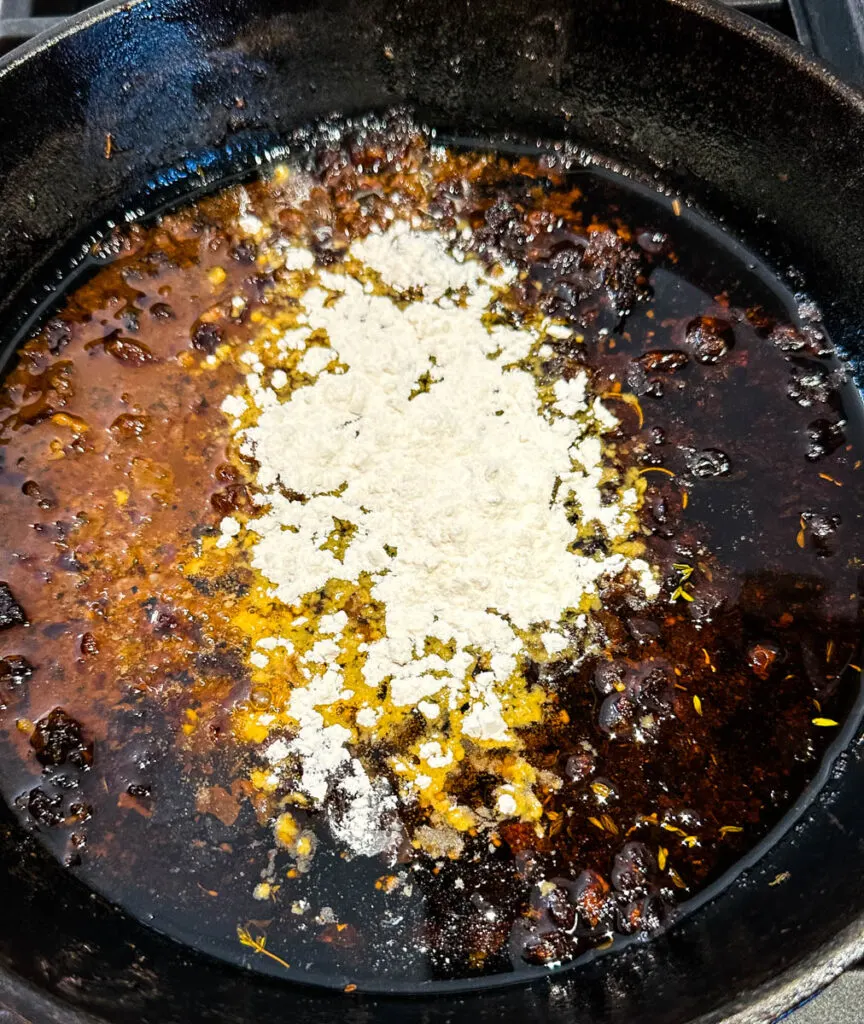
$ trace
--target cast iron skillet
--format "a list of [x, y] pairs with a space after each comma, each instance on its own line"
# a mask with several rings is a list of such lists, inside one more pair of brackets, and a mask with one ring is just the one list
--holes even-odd
[[[0, 63], [0, 337], [8, 340], [72, 238], [135, 202], [147, 208], [251, 163], [262, 147], [297, 126], [337, 110], [351, 115], [408, 103], [428, 124], [455, 134], [480, 136], [511, 131], [534, 138], [572, 139], [676, 188], [726, 223], [783, 272], [795, 267], [820, 302], [835, 338], [854, 360], [864, 355], [864, 100], [771, 31], [701, 0], [141, 0], [103, 5]], [[824, 984], [864, 952], [864, 737], [850, 729], [817, 799], [757, 863], [667, 935], [528, 986], [426, 1000], [350, 997], [280, 984], [202, 958], [142, 927], [83, 890], [0, 810], [0, 1000], [37, 1024], [95, 1021], [164, 1024], [273, 1021], [454, 1024], [518, 1019], [573, 1024], [753, 1024], [769, 1020]], [[792, 875], [781, 887], [767, 883], [786, 870]]]

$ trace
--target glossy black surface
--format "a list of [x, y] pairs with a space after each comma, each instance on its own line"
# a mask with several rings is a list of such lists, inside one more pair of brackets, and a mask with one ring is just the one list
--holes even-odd
[[[864, 282], [864, 102], [775, 36], [699, 0], [549, 0], [541, 5], [504, 0], [487, 3], [368, 0], [361, 10], [346, 0], [293, 2], [157, 0], [84, 17], [75, 31], [14, 58], [0, 70], [0, 329], [9, 339], [73, 239], [138, 197], [150, 207], [242, 165], [280, 135], [333, 111], [360, 113], [406, 103], [440, 130], [475, 137], [513, 131], [524, 136], [575, 140], [684, 192], [765, 255], [776, 268], [819, 299], [833, 334], [857, 363], [864, 350], [859, 300]], [[266, 1020], [451, 1022], [514, 1019], [589, 1024], [766, 1021], [832, 977], [864, 945], [864, 875], [856, 869], [864, 839], [864, 740], [853, 737], [818, 802], [754, 869], [665, 937], [528, 987], [426, 1001], [346, 997], [282, 985], [201, 959], [139, 926], [90, 895], [4, 818], [0, 831], [0, 998], [38, 1022], [97, 1019], [140, 1024]], [[784, 886], [767, 885], [784, 870], [792, 874]]]

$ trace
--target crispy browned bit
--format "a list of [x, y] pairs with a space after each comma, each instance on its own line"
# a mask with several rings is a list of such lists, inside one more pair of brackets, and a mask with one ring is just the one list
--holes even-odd
[[223, 340], [223, 330], [218, 324], [207, 322], [201, 322], [193, 326], [191, 337], [193, 347], [208, 354], [214, 353]]
[[156, 320], [175, 319], [176, 315], [170, 304], [161, 301], [152, 303], [149, 308], [149, 313]]
[[688, 470], [693, 477], [700, 480], [710, 479], [727, 475], [731, 469], [731, 461], [726, 453], [716, 448], [707, 448], [702, 450], [684, 449], [685, 459]]
[[150, 427], [150, 418], [142, 414], [130, 413], [124, 413], [117, 417], [111, 424], [109, 429], [118, 441], [127, 441], [141, 438]]
[[0, 683], [4, 683], [12, 687], [20, 687], [27, 683], [34, 673], [35, 669], [25, 657], [18, 655], [8, 655], [0, 660]]
[[91, 632], [86, 632], [81, 636], [80, 645], [80, 650], [82, 654], [88, 657], [94, 657], [98, 655], [99, 651], [99, 646], [95, 636]]
[[22, 607], [14, 597], [8, 584], [0, 581], [0, 630], [5, 630], [15, 626], [27, 624], [27, 618]]
[[38, 759], [44, 765], [58, 766], [68, 762], [81, 769], [87, 769], [93, 764], [93, 743], [85, 741], [82, 726], [60, 707], [54, 709], [36, 723], [29, 741]]
[[832, 555], [835, 549], [835, 536], [842, 523], [842, 517], [829, 509], [823, 507], [807, 510], [801, 515], [802, 531], [807, 528], [813, 546], [817, 554], [823, 557], [828, 557]]
[[132, 366], [142, 366], [148, 363], [155, 362], [156, 358], [146, 345], [133, 339], [116, 336], [105, 342], [105, 350], [122, 363]]
[[748, 662], [753, 672], [761, 679], [767, 679], [771, 673], [775, 664], [781, 653], [780, 648], [775, 644], [768, 641], [755, 644], [748, 650]]
[[686, 353], [681, 351], [659, 350], [651, 350], [638, 357], [638, 362], [647, 372], [677, 373], [687, 365], [689, 359]]
[[48, 795], [41, 787], [36, 787], [28, 794], [27, 808], [31, 816], [38, 824], [51, 828], [56, 828], [62, 825], [66, 819], [62, 811], [62, 797], [56, 793]]
[[560, 959], [565, 948], [564, 939], [555, 932], [526, 944], [522, 954], [523, 958], [529, 963], [540, 965], [544, 965]]
[[686, 327], [686, 343], [692, 347], [694, 357], [698, 362], [708, 365], [717, 364], [734, 347], [735, 339], [733, 327], [726, 321], [715, 317], [704, 316], [693, 319]]

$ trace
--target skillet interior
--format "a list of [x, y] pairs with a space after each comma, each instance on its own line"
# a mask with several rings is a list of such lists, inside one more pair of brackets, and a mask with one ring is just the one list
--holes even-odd
[[[270, 139], [330, 112], [361, 113], [409, 102], [422, 119], [444, 131], [479, 136], [511, 130], [529, 136], [573, 139], [685, 191], [784, 271], [791, 266], [821, 303], [834, 336], [854, 358], [864, 353], [857, 299], [864, 281], [863, 103], [765, 31], [693, 0], [545, 2], [542, 8], [506, 0], [475, 7], [459, 0], [437, 5], [368, 0], [361, 21], [348, 1], [282, 3], [252, 0], [216, 5], [157, 1], [87, 15], [59, 40], [39, 44], [0, 71], [0, 316], [7, 339], [62, 245], [138, 197], [151, 206], [245, 163]], [[347, 1013], [359, 1020], [490, 1021], [505, 1014], [552, 1021], [663, 1024], [730, 1019], [767, 1020], [831, 977], [864, 946], [864, 880], [849, 867], [864, 838], [858, 788], [864, 780], [863, 745], [855, 740], [841, 758], [820, 800], [758, 867], [664, 938], [528, 988], [434, 1001], [356, 1001], [245, 977], [179, 949], [96, 901], [3, 818], [0, 842], [0, 995], [35, 1020], [70, 1020], [69, 1005], [109, 1021], [249, 1021], [281, 1015], [322, 1022]], [[782, 870], [792, 873], [784, 887], [766, 885]], [[113, 137], [112, 158], [104, 159], [106, 133]]]

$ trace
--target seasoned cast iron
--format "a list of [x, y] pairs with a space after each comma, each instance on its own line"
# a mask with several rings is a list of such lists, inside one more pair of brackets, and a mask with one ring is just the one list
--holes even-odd
[[[142, 0], [102, 6], [0, 63], [0, 341], [10, 339], [72, 239], [131, 204], [146, 209], [246, 165], [277, 137], [330, 112], [357, 114], [406, 104], [438, 131], [474, 137], [513, 131], [528, 138], [571, 139], [682, 191], [758, 249], [784, 274], [791, 267], [821, 304], [834, 337], [854, 359], [864, 355], [864, 100], [771, 31], [701, 0]], [[839, 755], [820, 795], [763, 859], [666, 935], [529, 986], [426, 1000], [347, 997], [261, 979], [198, 956], [128, 919], [84, 890], [0, 810], [0, 1001], [36, 1023], [100, 1021], [157, 1024], [278, 1021], [425, 1024], [518, 1020], [583, 1024], [682, 1024], [767, 1021], [819, 987], [864, 952], [864, 741], [859, 733]], [[786, 870], [791, 876], [782, 887], [767, 883]]]

